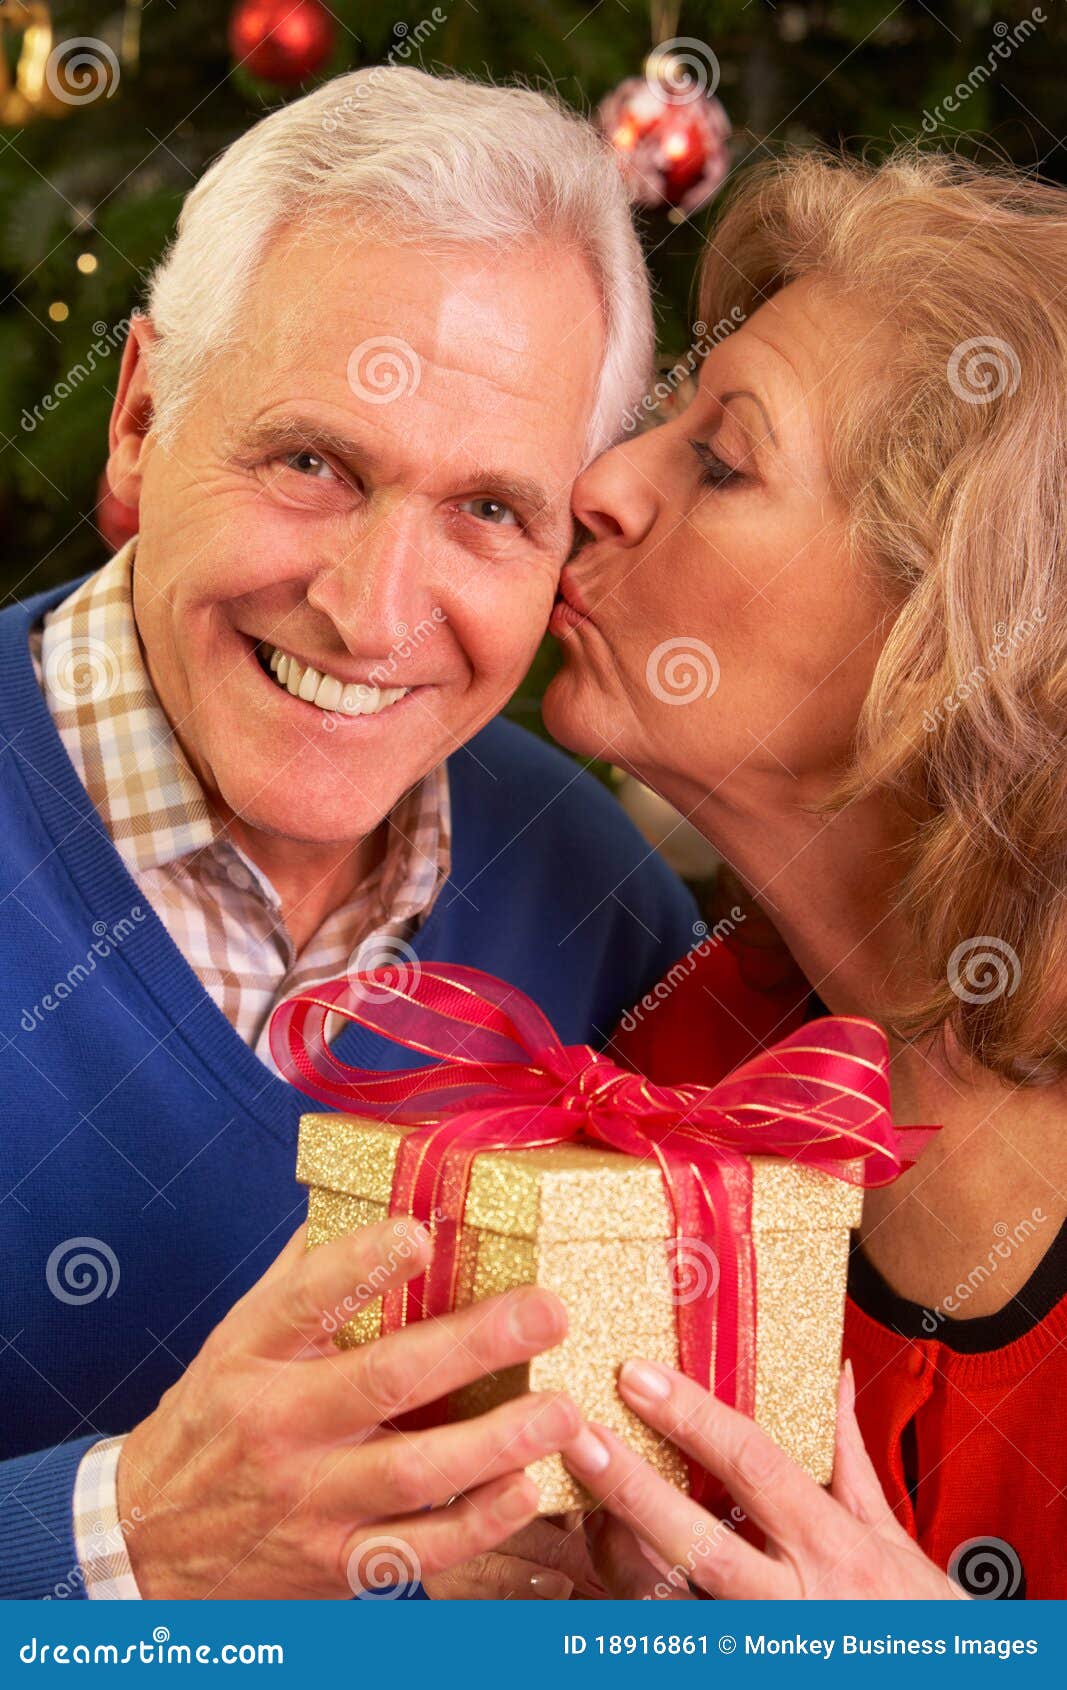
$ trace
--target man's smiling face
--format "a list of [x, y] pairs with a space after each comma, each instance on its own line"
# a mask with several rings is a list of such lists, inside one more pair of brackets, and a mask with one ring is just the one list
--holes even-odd
[[133, 584], [136, 615], [153, 685], [203, 786], [223, 814], [295, 840], [340, 842], [364, 838], [412, 785], [495, 715], [520, 683], [543, 633], [571, 537], [569, 490], [581, 464], [605, 339], [596, 284], [580, 255], [540, 242], [507, 254], [469, 248], [437, 253], [355, 237], [339, 224], [332, 232], [284, 232], [273, 242], [245, 301], [239, 345], [217, 359], [166, 449], [153, 432], [141, 439], [133, 418], [149, 397], [143, 360], [120, 392], [113, 429], [112, 483], [141, 513]]

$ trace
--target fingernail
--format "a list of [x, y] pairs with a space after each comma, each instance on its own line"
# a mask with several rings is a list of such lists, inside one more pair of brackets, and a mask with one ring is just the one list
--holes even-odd
[[573, 1583], [566, 1575], [555, 1571], [542, 1571], [532, 1574], [529, 1581], [530, 1590], [537, 1598], [545, 1600], [568, 1600], [574, 1588]]
[[584, 1427], [567, 1447], [564, 1453], [567, 1464], [575, 1469], [579, 1474], [585, 1473], [591, 1476], [603, 1472], [610, 1462], [610, 1452], [601, 1439], [588, 1427]]
[[495, 1508], [498, 1517], [506, 1521], [527, 1520], [536, 1512], [537, 1498], [529, 1481], [523, 1480], [511, 1486], [498, 1497]]
[[557, 1449], [561, 1442], [568, 1441], [576, 1434], [580, 1424], [579, 1412], [571, 1400], [564, 1395], [553, 1398], [546, 1398], [533, 1423], [534, 1434], [539, 1442]]
[[554, 1300], [537, 1293], [522, 1297], [511, 1310], [511, 1320], [513, 1332], [523, 1343], [547, 1346], [555, 1344], [563, 1335], [560, 1305]]
[[644, 1361], [628, 1361], [622, 1367], [619, 1377], [620, 1387], [626, 1395], [650, 1402], [662, 1402], [670, 1395], [671, 1383], [668, 1375], [659, 1367]]

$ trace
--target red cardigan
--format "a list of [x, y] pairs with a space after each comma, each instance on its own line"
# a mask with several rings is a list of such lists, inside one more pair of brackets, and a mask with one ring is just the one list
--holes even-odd
[[[1027, 1284], [999, 1314], [967, 1320], [942, 1318], [931, 1335], [934, 1314], [895, 1296], [857, 1247], [852, 1254], [843, 1346], [855, 1370], [859, 1423], [888, 1498], [910, 1533], [942, 1568], [956, 1563], [956, 1577], [975, 1593], [1012, 1598], [1067, 1598], [1067, 1226]], [[612, 1052], [661, 1083], [713, 1082], [758, 1048], [800, 1025], [811, 1013], [811, 992], [793, 965], [752, 950], [718, 943], [685, 961], [663, 998], [636, 1007], [616, 1036]], [[972, 1542], [997, 1539], [986, 1551]]]

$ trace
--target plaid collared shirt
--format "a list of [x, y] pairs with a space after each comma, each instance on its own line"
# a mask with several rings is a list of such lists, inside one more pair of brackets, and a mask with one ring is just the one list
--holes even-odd
[[[386, 845], [381, 862], [352, 899], [329, 915], [298, 956], [286, 928], [278, 895], [263, 871], [232, 841], [216, 818], [153, 690], [141, 652], [132, 603], [133, 540], [46, 616], [30, 643], [47, 706], [71, 761], [132, 877], [203, 985], [243, 1040], [272, 1068], [266, 1033], [273, 1008], [293, 994], [356, 967], [367, 968], [403, 957], [403, 946], [431, 909], [450, 868], [450, 809], [447, 771], [443, 764], [401, 800], [388, 819]], [[75, 1542], [88, 1597], [138, 1597], [118, 1513], [115, 1482], [121, 1438], [93, 1446], [80, 1465], [74, 1496]]]

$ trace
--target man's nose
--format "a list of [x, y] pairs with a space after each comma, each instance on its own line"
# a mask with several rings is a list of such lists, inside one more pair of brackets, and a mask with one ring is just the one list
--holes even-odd
[[416, 513], [393, 508], [370, 518], [344, 557], [328, 563], [312, 578], [307, 590], [308, 604], [328, 615], [353, 656], [380, 656], [410, 629], [432, 615], [436, 603], [433, 584], [432, 548], [421, 543]]
[[596, 540], [613, 539], [624, 545], [636, 545], [644, 539], [655, 522], [661, 498], [653, 476], [652, 454], [648, 452], [646, 439], [636, 439], [605, 452], [578, 476], [572, 494], [572, 505], [575, 518]]

